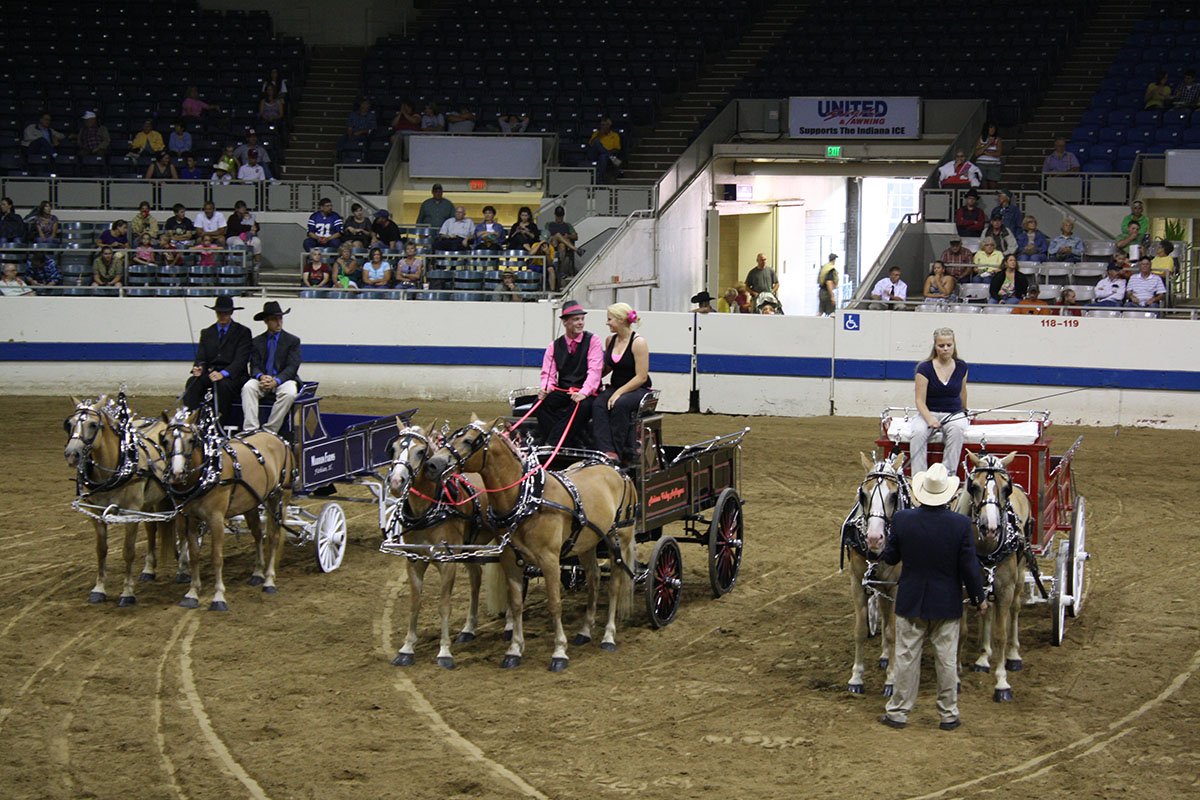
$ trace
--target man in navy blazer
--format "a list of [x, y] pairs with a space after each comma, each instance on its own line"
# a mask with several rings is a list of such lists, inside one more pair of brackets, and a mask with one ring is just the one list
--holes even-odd
[[283, 329], [283, 317], [291, 310], [283, 311], [277, 301], [267, 301], [261, 312], [254, 316], [254, 320], [265, 322], [267, 330], [252, 340], [250, 349], [249, 366], [250, 379], [243, 385], [241, 395], [244, 414], [243, 430], [258, 431], [260, 422], [258, 413], [259, 401], [263, 395], [273, 393], [275, 397], [272, 409], [264, 427], [274, 433], [279, 432], [298, 392], [299, 383], [298, 370], [301, 363], [301, 343], [299, 338]]
[[211, 389], [215, 396], [220, 420], [224, 422], [228, 417], [234, 398], [238, 396], [247, 378], [246, 366], [249, 356], [252, 336], [250, 329], [232, 320], [233, 311], [241, 310], [229, 296], [219, 296], [210, 308], [216, 312], [216, 323], [201, 330], [195, 360], [181, 400], [182, 404], [193, 410], [203, 403], [207, 392]]
[[923, 642], [927, 635], [934, 649], [938, 689], [937, 705], [943, 730], [953, 730], [960, 725], [957, 703], [957, 655], [963, 588], [982, 614], [988, 608], [974, 545], [971, 520], [947, 507], [959, 484], [959, 478], [949, 475], [942, 462], [912, 477], [912, 493], [921, 506], [894, 514], [892, 532], [880, 559], [891, 565], [903, 562], [895, 603], [896, 626], [894, 691], [879, 722], [894, 728], [904, 728], [918, 693]]

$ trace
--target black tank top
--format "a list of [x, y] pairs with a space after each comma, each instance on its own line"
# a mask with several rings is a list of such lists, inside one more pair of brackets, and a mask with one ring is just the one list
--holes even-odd
[[[632, 332], [627, 348], [619, 361], [614, 361], [612, 354], [617, 338], [615, 334], [610, 340], [605, 351], [605, 365], [610, 371], [611, 386], [619, 388], [632, 380], [636, 374], [635, 360], [632, 353], [632, 346], [637, 334]], [[648, 375], [647, 380], [640, 388], [651, 388], [652, 383]]]

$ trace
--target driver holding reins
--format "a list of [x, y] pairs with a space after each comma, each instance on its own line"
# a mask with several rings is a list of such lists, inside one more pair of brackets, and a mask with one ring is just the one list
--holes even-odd
[[[590, 430], [592, 402], [601, 384], [603, 369], [603, 349], [600, 338], [584, 330], [586, 312], [578, 302], [569, 301], [563, 306], [560, 316], [565, 332], [546, 348], [542, 365], [537, 416], [540, 436], [543, 443], [552, 446], [557, 445], [570, 421], [570, 429], [563, 443], [563, 447], [582, 447], [586, 445], [585, 432]], [[572, 422], [571, 415], [576, 406], [578, 410]], [[552, 391], [556, 388], [568, 391]]]
[[953, 329], [939, 328], [933, 332], [933, 344], [929, 357], [918, 364], [915, 379], [915, 400], [918, 413], [911, 421], [910, 443], [911, 471], [913, 475], [927, 470], [927, 442], [932, 432], [941, 431], [943, 438], [943, 460], [950, 475], [957, 474], [966, 432], [969, 426], [967, 411], [967, 386], [968, 364], [958, 356]]

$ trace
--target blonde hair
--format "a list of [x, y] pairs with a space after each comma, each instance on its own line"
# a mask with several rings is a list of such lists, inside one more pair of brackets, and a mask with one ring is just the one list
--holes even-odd
[[639, 318], [638, 314], [628, 303], [618, 302], [607, 307], [607, 314], [612, 317], [623, 323], [631, 326], [635, 324]]
[[955, 343], [954, 349], [952, 353], [953, 360], [958, 361], [959, 357], [957, 350], [956, 338], [953, 329], [946, 327], [942, 327], [934, 330], [932, 336], [933, 342], [929, 356], [924, 361], [932, 361], [936, 359], [937, 355], [936, 341], [938, 337], [950, 337]]

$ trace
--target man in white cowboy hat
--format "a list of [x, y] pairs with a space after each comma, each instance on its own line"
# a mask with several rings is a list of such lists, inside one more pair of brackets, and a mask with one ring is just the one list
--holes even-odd
[[243, 385], [241, 396], [244, 415], [243, 431], [257, 431], [260, 427], [258, 409], [260, 400], [264, 395], [274, 393], [275, 398], [268, 420], [263, 427], [274, 433], [279, 432], [298, 392], [299, 383], [298, 370], [301, 363], [301, 343], [299, 338], [283, 329], [283, 318], [290, 310], [282, 310], [277, 301], [266, 301], [262, 311], [254, 316], [254, 321], [265, 321], [266, 331], [251, 341], [249, 365], [250, 379]]
[[[586, 443], [581, 436], [591, 429], [591, 405], [601, 383], [603, 370], [603, 349], [600, 337], [584, 330], [586, 312], [577, 301], [567, 301], [560, 314], [565, 333], [551, 342], [544, 353], [539, 393], [541, 403], [537, 411], [539, 433], [543, 443], [552, 446], [558, 444], [570, 421], [570, 430], [563, 443], [565, 447], [580, 447]], [[576, 406], [575, 419], [571, 423], [571, 416]], [[568, 391], [552, 391], [557, 388]]]
[[963, 587], [981, 613], [988, 609], [969, 519], [946, 507], [960, 485], [958, 477], [949, 475], [941, 462], [912, 477], [912, 494], [921, 506], [896, 512], [891, 533], [880, 559], [891, 565], [903, 562], [895, 603], [896, 625], [894, 691], [879, 722], [896, 729], [905, 727], [919, 690], [921, 656], [924, 639], [928, 637], [934, 649], [938, 687], [937, 704], [941, 730], [954, 730], [960, 725], [957, 697], [957, 654]]
[[208, 390], [212, 389], [216, 398], [218, 414], [222, 422], [226, 419], [233, 400], [238, 394], [247, 378], [247, 363], [250, 352], [252, 335], [250, 329], [232, 320], [233, 311], [240, 310], [229, 296], [219, 296], [210, 308], [216, 313], [216, 323], [201, 331], [192, 370], [181, 399], [182, 404], [193, 410], [201, 405]]

